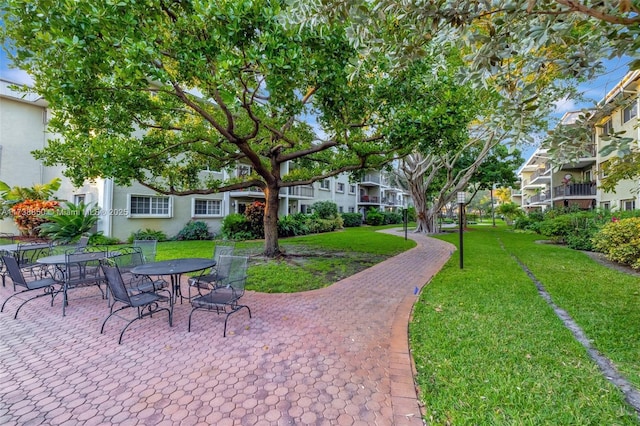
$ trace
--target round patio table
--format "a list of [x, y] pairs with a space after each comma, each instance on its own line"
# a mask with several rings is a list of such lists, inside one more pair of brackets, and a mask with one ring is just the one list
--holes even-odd
[[211, 258], [185, 258], [181, 259], [175, 259], [142, 264], [132, 268], [130, 272], [137, 275], [170, 276], [171, 284], [172, 299], [174, 302], [179, 294], [182, 302], [183, 297], [180, 288], [180, 278], [183, 273], [194, 272], [210, 268], [216, 265], [216, 261]]

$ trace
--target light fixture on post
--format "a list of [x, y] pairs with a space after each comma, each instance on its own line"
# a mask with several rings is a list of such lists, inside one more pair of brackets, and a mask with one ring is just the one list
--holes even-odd
[[460, 269], [463, 269], [463, 232], [464, 228], [463, 221], [463, 212], [466, 201], [466, 196], [465, 192], [457, 192], [457, 198], [459, 210], [459, 247], [460, 255], [459, 259]]

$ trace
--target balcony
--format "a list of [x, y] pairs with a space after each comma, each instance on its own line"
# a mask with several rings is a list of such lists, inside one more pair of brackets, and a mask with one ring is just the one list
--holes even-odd
[[550, 198], [551, 196], [550, 191], [544, 191], [530, 197], [525, 200], [526, 205], [535, 205], [550, 204]]
[[596, 190], [597, 190], [595, 182], [590, 182], [586, 183], [573, 183], [566, 185], [558, 186], [554, 187], [554, 197], [582, 197], [586, 196], [588, 197], [592, 197], [596, 196]]
[[360, 203], [379, 204], [380, 204], [379, 199], [379, 197], [377, 196], [362, 195], [360, 198]]
[[551, 180], [551, 168], [542, 168], [537, 170], [531, 176], [529, 184], [537, 185], [549, 183]]
[[399, 198], [393, 197], [390, 197], [386, 198], [382, 198], [382, 204], [388, 205], [391, 206], [403, 206], [402, 200], [398, 197]]
[[310, 198], [314, 198], [314, 190], [312, 186], [297, 186], [293, 187], [283, 188], [281, 191], [281, 195], [287, 195], [291, 197]]
[[264, 193], [260, 187], [255, 186], [238, 190], [230, 191], [230, 197], [243, 198], [259, 198], [264, 199]]
[[360, 182], [361, 187], [362, 186], [377, 186], [381, 185], [381, 178], [379, 174], [368, 174], [364, 176], [363, 176]]

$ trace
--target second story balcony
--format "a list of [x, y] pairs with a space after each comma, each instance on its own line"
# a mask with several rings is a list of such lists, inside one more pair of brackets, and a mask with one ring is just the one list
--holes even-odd
[[583, 197], [585, 196], [592, 197], [596, 196], [597, 187], [595, 182], [589, 182], [585, 183], [573, 183], [554, 187], [553, 194], [554, 192], [554, 197]]
[[377, 196], [362, 195], [361, 197], [360, 195], [360, 203], [369, 204], [380, 204], [380, 198]]
[[255, 186], [251, 187], [233, 191], [229, 193], [231, 197], [240, 198], [264, 198], [264, 193], [260, 187]]
[[526, 205], [531, 205], [550, 204], [551, 199], [550, 198], [551, 196], [550, 191], [543, 191], [530, 197], [525, 200]]
[[314, 188], [311, 186], [296, 186], [294, 187], [282, 188], [280, 194], [285, 195], [296, 198], [296, 197], [301, 198], [309, 199], [314, 197]]

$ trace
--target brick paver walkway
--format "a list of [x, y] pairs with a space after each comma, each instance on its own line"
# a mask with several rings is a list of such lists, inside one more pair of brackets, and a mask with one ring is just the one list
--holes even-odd
[[[419, 246], [324, 289], [302, 293], [272, 295], [248, 292], [243, 300], [253, 309], [251, 321], [244, 310], [230, 317], [228, 337], [222, 338], [222, 318], [207, 312], [195, 317], [191, 334], [187, 332], [188, 304], [175, 305], [174, 326], [170, 329], [164, 313], [132, 324], [120, 346], [116, 341], [124, 322], [113, 318], [102, 336], [98, 328], [108, 312], [105, 301], [96, 296], [78, 300], [78, 296], [95, 293], [96, 289], [80, 289], [72, 294], [66, 317], [62, 317], [60, 296], [51, 309], [45, 297], [29, 303], [13, 321], [16, 303], [9, 303], [7, 312], [0, 314], [0, 425], [60, 424], [193, 425], [273, 425], [284, 424], [371, 425], [422, 425], [413, 382], [407, 340], [407, 323], [415, 297], [414, 290], [429, 281], [450, 256], [454, 246], [425, 236], [409, 234]], [[10, 280], [5, 288], [0, 288], [0, 302], [12, 293]]]

